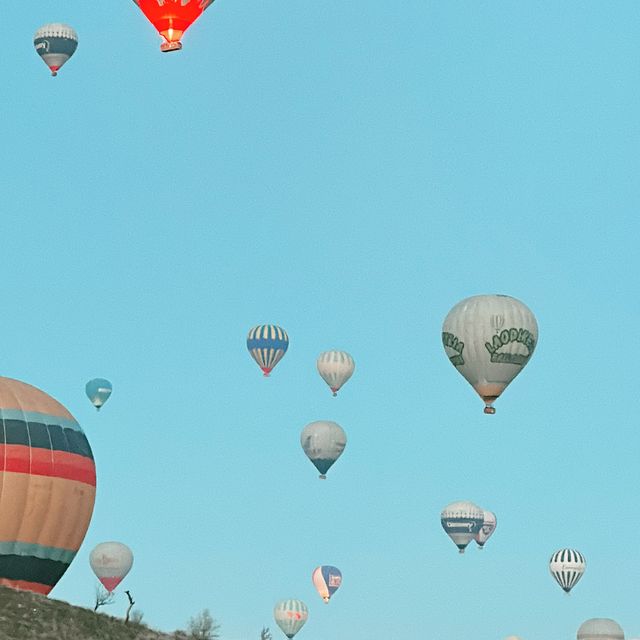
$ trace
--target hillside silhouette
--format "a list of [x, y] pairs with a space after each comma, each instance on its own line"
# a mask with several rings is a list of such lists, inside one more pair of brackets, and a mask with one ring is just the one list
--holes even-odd
[[25, 591], [18, 591], [5, 587], [0, 587], [0, 640], [174, 640], [188, 637], [180, 632], [168, 634], [152, 630], [142, 624], [130, 623], [125, 625], [122, 619], [100, 613], [96, 613], [89, 609], [73, 606], [67, 603]]

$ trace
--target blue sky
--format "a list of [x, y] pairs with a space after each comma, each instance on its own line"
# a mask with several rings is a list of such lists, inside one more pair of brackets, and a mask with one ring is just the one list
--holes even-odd
[[[98, 473], [97, 504], [84, 546], [51, 596], [89, 607], [95, 588], [87, 557], [96, 543], [116, 539], [132, 547], [136, 562], [126, 582], [150, 626], [176, 629], [206, 606], [221, 623], [224, 640], [251, 640], [265, 624], [278, 636], [271, 609], [280, 598], [301, 598], [311, 610], [300, 640], [387, 638], [569, 639], [589, 617], [613, 617], [631, 637], [640, 635], [637, 580], [640, 561], [633, 535], [640, 527], [636, 498], [639, 405], [634, 364], [637, 358], [640, 106], [640, 6], [635, 2], [387, 2], [368, 0], [281, 3], [217, 1], [185, 35], [181, 53], [161, 55], [157, 35], [131, 1], [42, 0], [5, 7], [5, 51], [0, 66], [5, 85], [0, 132], [4, 300], [1, 374], [33, 383], [63, 402], [80, 421], [93, 447]], [[445, 358], [440, 339], [442, 319], [458, 299], [494, 291], [519, 297], [535, 312], [540, 328], [539, 345], [528, 367], [496, 404], [496, 416], [484, 416], [481, 401]], [[459, 555], [440, 527], [439, 512], [448, 502], [469, 499], [497, 513], [498, 529], [484, 550]], [[344, 454], [323, 483], [299, 446], [299, 433], [308, 422], [322, 419], [340, 422], [349, 438]], [[79, 50], [54, 80], [30, 45], [34, 30], [52, 20], [70, 23], [79, 32]], [[287, 329], [292, 344], [270, 379], [265, 380], [245, 350], [245, 334], [252, 325], [274, 322]], [[314, 370], [318, 353], [333, 347], [350, 351], [357, 371], [336, 400]], [[546, 568], [551, 553], [566, 545], [582, 550], [588, 561], [587, 574], [567, 598]], [[311, 587], [311, 571], [321, 563], [340, 567], [344, 585], [327, 607]], [[98, 415], [84, 397], [84, 382], [98, 375], [113, 380], [114, 395]], [[122, 614], [127, 604], [122, 592], [109, 613]]]

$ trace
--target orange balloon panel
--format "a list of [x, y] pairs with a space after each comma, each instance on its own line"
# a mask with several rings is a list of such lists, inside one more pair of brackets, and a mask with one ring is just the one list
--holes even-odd
[[45, 393], [25, 383], [0, 376], [0, 584], [47, 594], [62, 576], [82, 543], [91, 518], [95, 496], [96, 473], [90, 446], [78, 423], [64, 407]]
[[181, 49], [180, 38], [188, 28], [205, 10], [208, 6], [212, 4], [214, 0], [134, 0], [148, 19], [154, 26], [166, 42], [160, 49], [165, 50]]

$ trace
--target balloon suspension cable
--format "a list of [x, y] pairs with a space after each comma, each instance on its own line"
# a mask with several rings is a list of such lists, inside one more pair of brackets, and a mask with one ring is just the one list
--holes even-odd
[[326, 480], [327, 476], [324, 474], [320, 474], [319, 477], [319, 479], [324, 480]]

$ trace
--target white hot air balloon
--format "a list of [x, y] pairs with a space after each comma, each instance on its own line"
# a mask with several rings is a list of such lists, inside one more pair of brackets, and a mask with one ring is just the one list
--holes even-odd
[[445, 351], [450, 360], [485, 402], [485, 413], [495, 414], [493, 403], [528, 362], [538, 341], [538, 327], [534, 314], [521, 302], [506, 295], [480, 295], [465, 299], [454, 306], [443, 321], [442, 338]]
[[277, 603], [274, 608], [274, 619], [287, 638], [292, 639], [300, 630], [306, 622], [308, 618], [308, 609], [303, 601], [295, 599], [283, 600]]
[[483, 509], [483, 524], [475, 535], [475, 540], [481, 550], [494, 531], [497, 525], [497, 519], [494, 513]]
[[452, 503], [446, 506], [441, 513], [441, 525], [447, 534], [458, 548], [460, 553], [464, 553], [466, 546], [472, 541], [482, 525], [484, 521], [483, 510], [472, 502], [464, 501]]
[[624, 632], [618, 623], [611, 619], [605, 618], [594, 618], [586, 621], [580, 626], [577, 632], [577, 640], [624, 640]]
[[300, 437], [302, 449], [320, 473], [320, 479], [326, 479], [326, 474], [329, 469], [341, 455], [346, 445], [347, 438], [345, 432], [337, 423], [330, 421], [316, 421], [305, 426]]
[[568, 594], [581, 578], [584, 573], [586, 566], [586, 562], [584, 557], [580, 552], [573, 549], [566, 548], [557, 551], [552, 555], [549, 563], [549, 567], [551, 574], [565, 592]]
[[346, 352], [333, 350], [321, 353], [317, 360], [317, 368], [320, 375], [330, 388], [335, 398], [339, 389], [347, 382], [354, 372], [355, 368], [355, 363], [351, 355]]
[[90, 555], [90, 564], [92, 569], [99, 580], [108, 591], [112, 592], [117, 586], [126, 576], [129, 572], [133, 563], [133, 555], [128, 546], [118, 542], [105, 542], [97, 545], [92, 551]]

